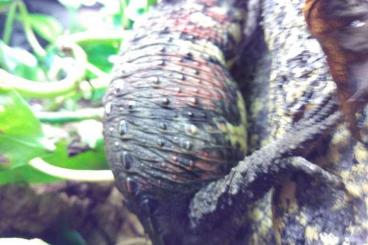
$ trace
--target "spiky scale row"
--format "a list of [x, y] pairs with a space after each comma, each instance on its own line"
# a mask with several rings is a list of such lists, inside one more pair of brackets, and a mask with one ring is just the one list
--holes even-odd
[[204, 184], [224, 176], [243, 156], [246, 150], [246, 123], [244, 103], [236, 85], [232, 80], [226, 68], [226, 62], [233, 58], [241, 42], [241, 32], [246, 17], [244, 12], [225, 1], [185, 1], [172, 5], [162, 5], [146, 19], [135, 27], [133, 37], [124, 43], [124, 49], [117, 61], [110, 87], [105, 98], [105, 110], [104, 131], [107, 155], [120, 189], [125, 195], [128, 201], [147, 196], [158, 198], [166, 196], [170, 193], [192, 194]]

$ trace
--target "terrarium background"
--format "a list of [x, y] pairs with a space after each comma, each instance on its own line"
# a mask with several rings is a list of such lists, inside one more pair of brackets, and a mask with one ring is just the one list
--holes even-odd
[[[112, 67], [113, 60], [135, 20], [146, 13], [156, 0], [103, 0], [99, 1], [53, 0], [0, 0], [0, 7], [0, 151], [0, 237], [41, 238], [51, 244], [111, 244], [117, 240], [131, 242], [132, 237], [143, 236], [143, 232], [136, 220], [123, 207], [121, 194], [116, 191], [112, 183], [88, 183], [68, 180], [68, 175], [56, 177], [49, 175], [47, 171], [30, 166], [32, 159], [42, 158], [46, 163], [67, 169], [97, 170], [108, 169], [104, 153], [101, 122], [102, 110], [102, 98], [109, 81], [108, 74]], [[62, 83], [66, 86], [56, 86]]]

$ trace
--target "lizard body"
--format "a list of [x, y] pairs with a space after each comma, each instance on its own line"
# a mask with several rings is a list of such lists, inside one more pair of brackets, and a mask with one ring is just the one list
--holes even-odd
[[[236, 165], [246, 153], [245, 111], [241, 96], [226, 67], [226, 63], [230, 63], [245, 40], [242, 31], [247, 24], [246, 1], [240, 4], [236, 1], [203, 1], [179, 2], [160, 6], [140, 25], [136, 25], [134, 33], [116, 64], [111, 85], [105, 99], [105, 112], [104, 131], [108, 158], [114, 173], [118, 187], [124, 193], [128, 207], [138, 215], [154, 244], [199, 244], [206, 242], [213, 244], [225, 244], [233, 241], [244, 220], [240, 217], [246, 207], [268, 191], [280, 175], [301, 171], [311, 175], [317, 175], [334, 184], [339, 182], [323, 170], [302, 158], [292, 158], [301, 154], [302, 149], [329, 128], [334, 126], [340, 117], [332, 96], [327, 96], [323, 102], [298, 118], [300, 122], [291, 126], [289, 134], [255, 152]], [[211, 229], [213, 235], [209, 239], [203, 231]]]
[[[227, 68], [227, 63], [231, 63], [244, 41], [243, 29], [246, 25], [247, 15], [243, 4], [231, 1], [196, 0], [198, 1], [181, 1], [160, 5], [141, 22], [136, 23], [132, 37], [125, 42], [123, 50], [116, 63], [110, 87], [105, 98], [105, 110], [104, 133], [108, 158], [114, 173], [119, 189], [124, 193], [128, 207], [138, 215], [154, 243], [172, 243], [174, 238], [168, 238], [166, 233], [170, 228], [171, 221], [160, 222], [152, 219], [145, 209], [155, 209], [155, 217], [180, 215], [180, 205], [188, 207], [188, 200], [195, 192], [208, 183], [226, 175], [235, 164], [245, 156], [247, 149], [245, 106], [241, 95]], [[156, 227], [160, 227], [165, 231], [158, 231]], [[173, 200], [174, 204], [168, 205]]]
[[[128, 41], [116, 67], [110, 89], [106, 97], [107, 111], [105, 136], [108, 144], [115, 145], [116, 150], [108, 148], [109, 159], [118, 169], [124, 161], [126, 169], [120, 169], [128, 175], [118, 177], [124, 181], [129, 180], [147, 191], [161, 189], [168, 191], [178, 190], [177, 186], [183, 185], [182, 192], [190, 192], [201, 187], [200, 183], [213, 180], [221, 176], [239, 160], [243, 157], [246, 150], [245, 112], [242, 98], [235, 84], [226, 69], [226, 61], [233, 57], [240, 42], [240, 32], [245, 18], [244, 14], [223, 2], [218, 7], [211, 1], [196, 2], [190, 1], [169, 6], [165, 5], [151, 14], [143, 24], [136, 26], [134, 36]], [[131, 194], [128, 190], [128, 182], [124, 191]], [[161, 184], [154, 180], [161, 179]], [[147, 32], [147, 24], [151, 26]], [[134, 149], [128, 146], [134, 144]]]

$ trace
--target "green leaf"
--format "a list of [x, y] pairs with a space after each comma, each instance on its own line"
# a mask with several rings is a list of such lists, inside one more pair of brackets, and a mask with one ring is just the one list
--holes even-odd
[[[96, 124], [91, 122], [95, 120], [87, 120], [76, 126], [78, 136], [81, 140], [77, 142], [73, 141], [70, 143], [70, 138], [63, 129], [49, 126], [44, 128], [43, 132], [44, 136], [42, 139], [49, 138], [57, 138], [56, 148], [47, 152], [29, 145], [26, 149], [22, 144], [16, 144], [5, 139], [5, 143], [10, 145], [7, 149], [1, 144], [2, 140], [0, 133], [0, 166], [3, 165], [3, 170], [0, 169], [0, 184], [4, 184], [17, 182], [38, 183], [49, 183], [61, 180], [45, 174], [33, 168], [26, 164], [18, 164], [13, 167], [13, 158], [9, 158], [15, 154], [27, 156], [24, 162], [28, 163], [31, 158], [40, 157], [51, 164], [65, 168], [74, 169], [84, 169], [88, 170], [95, 169], [107, 169], [107, 163], [104, 151], [104, 144], [101, 131], [95, 129], [102, 127]], [[95, 134], [86, 135], [88, 130], [95, 131]], [[40, 128], [33, 130], [40, 135]], [[14, 140], [23, 139], [20, 137], [13, 137]], [[33, 155], [28, 154], [28, 150], [32, 150]], [[73, 155], [69, 153], [73, 151]], [[13, 153], [12, 149], [16, 150]]]
[[0, 185], [3, 185], [11, 183], [34, 183], [51, 182], [55, 182], [57, 179], [51, 177], [38, 171], [31, 167], [27, 165], [13, 169], [1, 170], [0, 171]]
[[42, 71], [38, 66], [38, 62], [35, 56], [30, 53], [24, 49], [20, 48], [16, 48], [10, 47], [0, 40], [0, 67], [5, 69], [11, 73], [22, 77], [27, 79], [34, 80], [44, 80], [44, 75]]
[[[104, 145], [102, 140], [98, 142], [95, 148], [85, 151], [73, 156], [68, 155], [68, 144], [64, 139], [57, 144], [55, 151], [44, 156], [43, 157], [44, 160], [54, 165], [66, 168], [75, 169], [107, 169], [107, 164], [104, 152]], [[24, 165], [13, 169], [0, 170], [0, 185], [3, 184], [19, 182], [36, 183], [49, 183], [61, 180], [38, 171], [28, 165]]]
[[157, 4], [157, 0], [147, 0], [147, 4], [149, 7], [153, 5]]
[[87, 40], [79, 43], [84, 50], [87, 54], [88, 58], [88, 61], [102, 70], [102, 71], [107, 72], [111, 71], [112, 67], [112, 63], [109, 61], [109, 57], [118, 53], [121, 41], [121, 39], [106, 39], [104, 40], [101, 39], [97, 40]]
[[78, 154], [71, 156], [68, 153], [71, 146], [64, 140], [58, 142], [56, 149], [53, 153], [47, 156], [43, 157], [44, 160], [54, 165], [66, 168], [75, 169], [107, 169], [107, 162], [105, 157], [104, 148], [104, 143], [101, 138], [96, 144], [94, 148], [87, 149], [87, 147], [85, 151], [82, 151]]
[[4, 10], [5, 8], [9, 7], [9, 6], [12, 2], [12, 0], [0, 0], [0, 11]]
[[42, 143], [43, 136], [40, 123], [38, 119], [33, 114], [27, 103], [21, 98], [21, 96], [14, 91], [9, 91], [11, 92], [0, 93], [0, 157], [1, 168], [13, 169], [17, 167], [27, 165], [28, 161], [39, 155], [45, 154], [45, 147], [43, 141]]
[[[75, 169], [107, 169], [107, 164], [104, 152], [104, 145], [102, 140], [98, 142], [97, 146], [94, 148], [78, 154], [73, 156], [68, 156], [68, 145], [69, 145], [66, 141], [62, 140], [57, 145], [56, 150], [46, 156], [42, 156], [44, 160], [54, 165], [66, 168]], [[25, 165], [14, 169], [0, 170], [0, 185], [3, 184], [19, 182], [36, 183], [49, 183], [62, 180], [55, 177], [50, 176], [39, 171], [27, 165]]]
[[53, 17], [45, 15], [39, 14], [30, 14], [27, 16], [27, 20], [30, 24], [37, 34], [46, 40], [52, 43], [56, 40], [58, 36], [62, 34], [63, 30], [63, 28], [61, 24]]
[[28, 162], [35, 157], [41, 157], [50, 154], [45, 148], [45, 138], [42, 131], [40, 122], [33, 114], [27, 103], [23, 99], [21, 96], [14, 91], [0, 92], [0, 179], [0, 184], [4, 184], [18, 182], [42, 182], [44, 179], [50, 181], [51, 177], [40, 172], [34, 169], [28, 165]]

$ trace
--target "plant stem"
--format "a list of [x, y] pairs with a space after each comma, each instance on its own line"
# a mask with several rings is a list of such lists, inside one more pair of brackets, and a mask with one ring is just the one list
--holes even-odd
[[126, 1], [128, 0], [121, 0], [120, 3], [120, 7], [121, 17], [122, 15], [121, 20], [121, 25], [123, 29], [126, 29], [128, 26], [129, 20], [126, 15], [127, 2]]
[[9, 44], [10, 42], [11, 36], [13, 29], [13, 25], [15, 17], [17, 6], [17, 1], [15, 1], [10, 5], [6, 19], [3, 35], [3, 38], [2, 38], [5, 44]]
[[106, 77], [109, 75], [96, 66], [88, 62], [86, 65], [86, 69], [94, 74], [95, 76], [100, 77]]
[[14, 89], [18, 91], [21, 95], [28, 97], [46, 98], [50, 98], [66, 94], [72, 92], [76, 90], [78, 86], [78, 82], [82, 80], [84, 76], [86, 67], [87, 59], [85, 52], [78, 45], [74, 44], [63, 44], [63, 49], [70, 49], [73, 53], [76, 60], [76, 68], [66, 74], [68, 76], [60, 81], [50, 82], [39, 82], [33, 81], [19, 77], [9, 73], [1, 68], [0, 71], [0, 89], [6, 89], [4, 90]]
[[76, 111], [70, 111], [48, 112], [34, 112], [37, 118], [39, 118], [41, 122], [50, 123], [64, 123], [80, 121], [90, 119], [94, 119], [101, 120], [103, 116], [103, 109], [101, 108], [98, 108], [94, 109], [83, 109]]
[[156, 3], [157, 5], [157, 0], [147, 0], [147, 5], [146, 3], [145, 11], [148, 12], [151, 6], [155, 5]]
[[57, 39], [63, 42], [83, 43], [86, 42], [94, 42], [102, 40], [104, 41], [108, 41], [112, 40], [121, 41], [127, 33], [132, 31], [101, 31], [97, 32], [87, 31], [83, 31], [85, 32], [80, 32], [61, 36]]
[[51, 176], [63, 179], [70, 180], [90, 182], [110, 182], [114, 181], [113, 173], [109, 170], [83, 170], [69, 169], [56, 166], [50, 164], [40, 158], [33, 158], [29, 163], [29, 165], [38, 170], [42, 172]]
[[34, 50], [35, 54], [41, 57], [47, 56], [46, 55], [47, 53], [39, 43], [36, 37], [28, 20], [28, 12], [25, 4], [21, 1], [18, 2], [19, 11], [22, 22], [24, 29], [25, 34], [28, 41], [33, 50]]
[[83, 81], [80, 83], [80, 87], [79, 87], [82, 94], [88, 93], [94, 90], [102, 90], [107, 88], [111, 79], [110, 78], [109, 76], [103, 76], [87, 81]]

